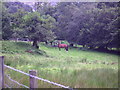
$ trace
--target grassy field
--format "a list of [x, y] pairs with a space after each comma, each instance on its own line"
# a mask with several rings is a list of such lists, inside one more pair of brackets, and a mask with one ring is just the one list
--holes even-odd
[[[5, 56], [5, 64], [23, 71], [29, 73], [29, 70], [37, 70], [38, 72], [38, 76], [51, 81], [75, 88], [113, 88], [118, 87], [118, 58], [120, 58], [120, 56], [111, 54], [98, 52], [92, 51], [84, 51], [74, 48], [69, 49], [69, 50], [67, 53], [63, 48], [60, 52], [57, 48], [44, 45], [43, 43], [39, 44], [40, 48], [40, 50], [35, 50], [33, 47], [32, 49], [30, 43], [22, 42], [14, 42], [4, 41], [3, 40], [2, 45], [3, 46], [0, 54]], [[6, 69], [6, 71], [5, 73], [10, 75], [11, 77], [19, 82], [29, 86], [29, 77], [26, 76], [14, 71]], [[50, 84], [41, 81], [37, 81], [39, 82], [39, 88], [52, 88], [57, 87]], [[15, 87], [19, 87], [16, 84], [12, 83], [7, 79], [6, 78], [6, 83]], [[27, 50], [32, 50], [32, 53], [24, 52]]]

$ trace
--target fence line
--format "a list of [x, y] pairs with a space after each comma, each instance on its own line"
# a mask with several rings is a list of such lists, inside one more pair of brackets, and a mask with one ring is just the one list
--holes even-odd
[[5, 85], [7, 88], [11, 88], [9, 85], [5, 84]]
[[15, 69], [15, 68], [5, 65], [4, 66], [6, 67], [13, 70], [23, 74], [36, 79], [49, 83], [60, 87], [65, 88], [72, 90], [73, 89], [68, 87], [70, 86], [65, 86], [51, 81], [45, 79], [35, 76], [31, 75], [20, 70]]
[[9, 78], [9, 80], [10, 80], [15, 83], [16, 83], [20, 86], [22, 86], [26, 88], [30, 88], [28, 86], [21, 84], [18, 82], [12, 79], [11, 80], [11, 76], [10, 78], [9, 76], [5, 74], [5, 76]]

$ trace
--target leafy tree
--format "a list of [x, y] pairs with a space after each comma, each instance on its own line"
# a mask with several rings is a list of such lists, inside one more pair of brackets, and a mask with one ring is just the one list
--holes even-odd
[[11, 37], [13, 33], [12, 28], [11, 30], [10, 19], [10, 13], [9, 15], [8, 10], [4, 5], [3, 3], [2, 8], [2, 38], [6, 40], [8, 40], [10, 37], [11, 39]]
[[[18, 2], [1, 2], [3, 3], [2, 6], [2, 37], [3, 39], [7, 39], [7, 40], [11, 38], [14, 38], [21, 37], [25, 34], [22, 34], [24, 30], [21, 29], [22, 24], [23, 22], [21, 18], [26, 14], [27, 14], [26, 10], [27, 11], [24, 6], [26, 6], [22, 3]], [[14, 7], [14, 9], [11, 9], [11, 7]], [[10, 11], [13, 10], [12, 12]], [[17, 10], [14, 10], [15, 9]]]
[[[96, 3], [59, 3], [57, 9], [56, 15], [58, 16], [57, 18], [58, 24], [57, 26], [58, 30], [58, 34], [56, 31], [56, 34], [58, 37], [66, 40], [73, 44], [73, 43], [77, 43], [80, 44], [85, 45], [87, 41], [84, 41], [88, 38], [88, 34], [86, 33], [87, 34], [83, 33], [82, 35], [81, 29], [83, 32], [87, 32], [85, 30], [87, 29], [89, 24], [88, 22], [90, 18], [87, 17], [93, 17], [91, 16], [90, 16], [92, 12], [89, 12], [95, 7]], [[83, 36], [87, 38], [85, 39], [83, 39]]]
[[54, 33], [50, 30], [54, 27], [55, 19], [53, 18], [49, 15], [42, 15], [41, 17], [40, 13], [36, 12], [33, 13], [30, 13], [24, 16], [23, 19], [25, 24], [24, 29], [25, 27], [28, 36], [32, 41], [33, 39], [33, 46], [36, 47], [38, 46], [38, 42], [37, 44], [38, 41], [49, 40], [54, 38]]
[[23, 9], [23, 11], [30, 12], [32, 12], [32, 8], [28, 5], [20, 2], [3, 2], [3, 4], [4, 4], [7, 9], [8, 7], [8, 12], [10, 13], [14, 13], [18, 12], [19, 9]]
[[41, 15], [48, 15], [48, 14], [53, 17], [55, 12], [56, 12], [56, 8], [55, 5], [50, 2], [36, 2], [34, 6], [34, 8], [38, 13], [39, 11]]
[[[36, 12], [32, 12], [31, 9], [29, 10], [25, 8], [30, 6], [25, 6], [25, 4], [19, 2], [15, 2], [13, 3], [4, 3], [2, 13], [3, 18], [2, 19], [3, 39], [8, 39], [12, 37], [16, 38], [19, 37], [24, 37], [26, 36], [33, 40], [33, 46], [38, 47], [37, 42], [40, 41], [52, 41], [55, 39], [66, 40], [73, 45], [73, 43], [76, 43], [87, 47], [94, 48], [104, 49], [110, 47], [119, 47], [118, 43], [119, 39], [119, 32], [120, 32], [119, 28], [118, 23], [120, 19], [118, 12], [119, 10], [119, 5], [118, 3], [110, 2], [101, 2], [95, 3], [81, 2], [63, 2], [57, 3], [54, 5], [51, 3], [36, 2], [35, 7]], [[56, 35], [57, 37], [54, 36]]]
[[[101, 49], [102, 49], [106, 48], [107, 50], [108, 45], [112, 40], [114, 36], [113, 35], [115, 34], [110, 34], [114, 32], [117, 34], [118, 30], [119, 29], [114, 28], [116, 27], [116, 24], [113, 29], [111, 26], [109, 25], [113, 25], [110, 23], [114, 21], [117, 22], [115, 21], [118, 17], [118, 12], [117, 14], [118, 8], [110, 7], [108, 8], [104, 7], [106, 8], [99, 9], [95, 8], [94, 13], [94, 22], [91, 22], [92, 24], [93, 29], [91, 34], [93, 37], [92, 36], [89, 44], [89, 46], [95, 47], [93, 48], [98, 47]], [[109, 28], [111, 27], [111, 29]]]

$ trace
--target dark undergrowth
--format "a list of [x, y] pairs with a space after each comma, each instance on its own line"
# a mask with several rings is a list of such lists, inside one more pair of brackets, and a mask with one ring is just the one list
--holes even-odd
[[77, 49], [85, 51], [93, 51], [98, 52], [111, 54], [120, 55], [120, 48], [115, 49], [117, 50], [107, 49], [103, 48], [105, 49], [98, 49], [100, 48], [93, 49], [81, 47], [68, 47], [71, 49]]

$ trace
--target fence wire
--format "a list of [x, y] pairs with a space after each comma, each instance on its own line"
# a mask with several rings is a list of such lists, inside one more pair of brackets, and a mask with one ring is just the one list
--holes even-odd
[[[31, 75], [20, 70], [18, 70], [12, 67], [5, 65], [4, 66], [6, 67], [13, 70], [28, 76], [42, 81], [55, 85], [60, 87], [69, 89], [70, 90], [74, 90], [68, 86], [66, 86], [53, 82], [39, 77]], [[17, 83], [19, 82], [12, 80], [13, 81]], [[24, 86], [27, 88], [30, 88], [26, 86]], [[21, 83], [20, 85], [22, 85]]]
[[9, 85], [5, 84], [5, 85], [7, 88], [11, 88]]
[[11, 76], [10, 78], [9, 76], [5, 74], [6, 77], [10, 79], [8, 80], [10, 80], [15, 83], [19, 85], [20, 86], [27, 88], [30, 88], [28, 86], [21, 84], [18, 82], [12, 79], [11, 80]]

